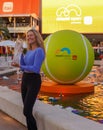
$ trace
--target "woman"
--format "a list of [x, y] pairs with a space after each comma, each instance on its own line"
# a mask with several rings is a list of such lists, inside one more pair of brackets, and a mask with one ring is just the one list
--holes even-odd
[[27, 42], [28, 50], [24, 56], [22, 53], [20, 63], [20, 65], [16, 64], [18, 63], [12, 63], [12, 65], [17, 67], [19, 66], [23, 72], [22, 82], [21, 87], [22, 98], [24, 106], [23, 112], [26, 118], [27, 126], [28, 130], [37, 130], [37, 127], [35, 118], [34, 118], [32, 113], [33, 107], [37, 97], [38, 93], [40, 89], [41, 84], [40, 69], [45, 57], [45, 52], [43, 40], [39, 32], [35, 30], [32, 29], [27, 32]]

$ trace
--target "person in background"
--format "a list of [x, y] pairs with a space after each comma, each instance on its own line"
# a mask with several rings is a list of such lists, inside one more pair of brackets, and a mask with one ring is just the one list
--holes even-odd
[[20, 67], [20, 68], [23, 72], [21, 87], [21, 91], [22, 97], [24, 108], [23, 107], [23, 112], [26, 118], [26, 121], [28, 130], [37, 130], [37, 124], [35, 119], [32, 113], [35, 102], [41, 86], [41, 81], [40, 70], [43, 62], [45, 58], [45, 54], [44, 43], [42, 38], [39, 32], [33, 29], [32, 29], [27, 32], [27, 50], [26, 54], [22, 54], [21, 57], [20, 61], [20, 65], [16, 63], [12, 63], [12, 65], [16, 67]]

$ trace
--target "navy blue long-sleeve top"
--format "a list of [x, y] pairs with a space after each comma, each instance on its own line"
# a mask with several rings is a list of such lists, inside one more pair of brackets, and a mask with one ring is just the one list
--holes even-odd
[[25, 72], [26, 71], [37, 73], [39, 74], [40, 73], [40, 69], [45, 57], [45, 55], [44, 50], [40, 47], [36, 48], [35, 50], [31, 50], [27, 51], [28, 52], [24, 55], [21, 55], [20, 64], [20, 66], [21, 70]]

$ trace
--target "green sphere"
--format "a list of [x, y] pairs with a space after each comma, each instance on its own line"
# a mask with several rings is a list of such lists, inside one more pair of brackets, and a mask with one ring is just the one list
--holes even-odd
[[83, 35], [77, 32], [70, 30], [60, 30], [62, 31], [58, 31], [50, 35], [44, 40], [46, 52], [46, 57], [44, 62], [42, 66], [42, 69], [45, 75], [52, 80], [58, 83], [63, 84], [73, 84], [80, 81], [86, 77], [90, 71], [93, 65], [94, 61], [94, 52], [91, 44], [87, 38]]

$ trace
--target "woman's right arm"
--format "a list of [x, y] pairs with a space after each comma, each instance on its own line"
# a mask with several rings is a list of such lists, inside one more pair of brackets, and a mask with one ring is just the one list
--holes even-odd
[[21, 71], [23, 71], [25, 70], [21, 68], [22, 65], [25, 65], [24, 59], [24, 55], [22, 53], [20, 60], [20, 66]]
[[25, 65], [24, 59], [24, 55], [22, 53], [20, 60], [20, 65]]

